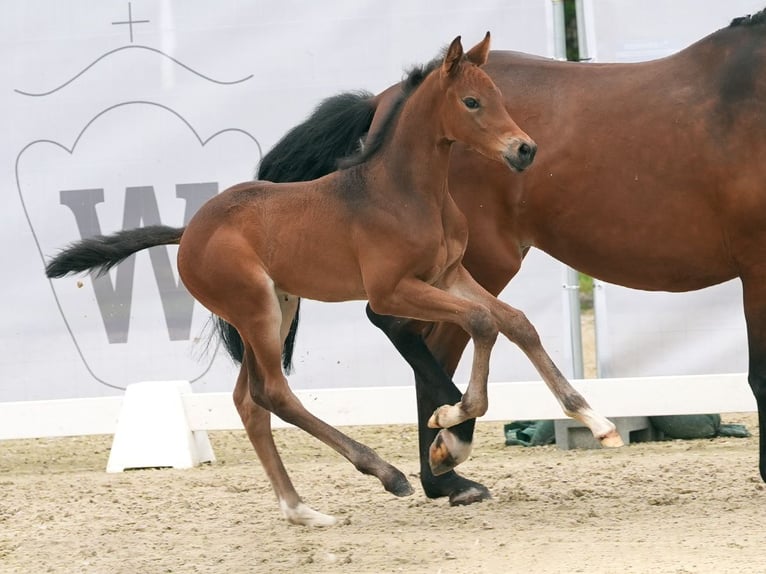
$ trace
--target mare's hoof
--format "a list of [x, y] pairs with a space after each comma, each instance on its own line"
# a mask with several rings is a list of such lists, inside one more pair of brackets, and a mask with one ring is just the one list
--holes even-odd
[[423, 481], [422, 485], [426, 496], [433, 499], [444, 497], [448, 497], [450, 506], [457, 506], [468, 505], [491, 499], [491, 494], [488, 488], [477, 482], [465, 478], [454, 472], [439, 476], [433, 476]]
[[447, 429], [442, 429], [435, 438], [429, 449], [429, 465], [433, 474], [438, 476], [452, 470], [458, 465], [466, 460], [470, 454], [473, 444], [464, 442]]
[[453, 491], [449, 496], [449, 502], [451, 506], [459, 506], [468, 505], [491, 499], [491, 493], [484, 485], [464, 479], [466, 483], [461, 490]]

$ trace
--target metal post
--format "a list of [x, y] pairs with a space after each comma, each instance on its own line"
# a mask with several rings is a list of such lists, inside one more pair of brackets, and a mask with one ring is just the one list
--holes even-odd
[[579, 58], [581, 60], [590, 60], [595, 59], [596, 53], [595, 46], [592, 47], [589, 36], [589, 29], [593, 27], [592, 14], [592, 8], [588, 2], [590, 10], [586, 10], [585, 4], [586, 0], [575, 0], [577, 30]]
[[553, 14], [554, 57], [559, 60], [567, 60], [566, 47], [566, 36], [565, 13], [564, 0], [552, 0]]
[[577, 271], [567, 266], [567, 282], [564, 286], [568, 293], [570, 317], [570, 333], [572, 345], [572, 355], [573, 377], [576, 379], [584, 379], [584, 368], [582, 338], [581, 323], [581, 310], [579, 294], [579, 277]]

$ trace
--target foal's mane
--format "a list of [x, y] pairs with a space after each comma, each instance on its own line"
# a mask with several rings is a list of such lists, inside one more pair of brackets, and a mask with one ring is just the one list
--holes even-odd
[[766, 23], [766, 7], [764, 9], [754, 14], [750, 14], [740, 17], [736, 18], [732, 20], [729, 26], [730, 28], [744, 26], [750, 26], [761, 25]]
[[401, 91], [393, 105], [389, 109], [378, 130], [365, 142], [361, 152], [338, 161], [338, 168], [342, 170], [356, 166], [365, 162], [378, 152], [395, 124], [404, 104], [411, 95], [423, 82], [428, 75], [441, 64], [443, 57], [437, 57], [429, 63], [412, 67], [407, 73], [401, 84]]

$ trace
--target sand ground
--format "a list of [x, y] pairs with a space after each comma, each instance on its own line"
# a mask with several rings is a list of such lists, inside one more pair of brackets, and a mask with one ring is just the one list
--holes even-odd
[[754, 436], [746, 439], [722, 438], [635, 444], [616, 450], [561, 451], [556, 447], [505, 447], [502, 423], [479, 423], [473, 456], [461, 468], [462, 473], [491, 487], [493, 500], [467, 507], [450, 507], [445, 500], [427, 500], [419, 487], [415, 427], [406, 426], [346, 428], [347, 433], [373, 448], [408, 475], [417, 492], [401, 500], [385, 492], [376, 479], [358, 474], [349, 463], [301, 431], [285, 428], [274, 433], [293, 481], [307, 503], [340, 519], [335, 527], [324, 529], [291, 526], [282, 519], [267, 480], [243, 432], [209, 433], [218, 461], [189, 470], [139, 470], [116, 474], [105, 474], [111, 436], [7, 441], [0, 443], [0, 574], [78, 573], [119, 574], [188, 573], [510, 573], [766, 573], [766, 490], [757, 473], [758, 436], [755, 415], [724, 415], [724, 421], [746, 424]]
[[[593, 572], [600, 573], [766, 573], [766, 489], [757, 474], [757, 437], [642, 443], [615, 450], [562, 451], [555, 447], [505, 447], [501, 423], [481, 423], [473, 455], [461, 472], [490, 486], [493, 500], [468, 507], [449, 507], [446, 501], [425, 499], [417, 481], [416, 435], [413, 426], [347, 428], [349, 434], [374, 448], [410, 476], [417, 493], [401, 500], [385, 492], [376, 479], [358, 474], [346, 461], [297, 429], [283, 429], [275, 433], [292, 478], [307, 503], [338, 518], [339, 524], [327, 530], [292, 526], [282, 520], [268, 483], [242, 432], [210, 433], [218, 462], [189, 470], [141, 470], [109, 475], [104, 472], [111, 439], [105, 436], [3, 442], [0, 463], [0, 573], [243, 573], [248, 572], [449, 573]], [[742, 422], [755, 431], [755, 416], [725, 416], [726, 422]]]

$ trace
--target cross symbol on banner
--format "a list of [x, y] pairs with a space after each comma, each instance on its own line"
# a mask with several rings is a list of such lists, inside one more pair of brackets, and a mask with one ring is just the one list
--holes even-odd
[[112, 25], [123, 25], [127, 24], [129, 26], [130, 38], [130, 42], [133, 43], [133, 24], [148, 23], [151, 21], [149, 20], [134, 20], [132, 16], [132, 6], [130, 2], [128, 2], [128, 20], [122, 21], [112, 22]]

